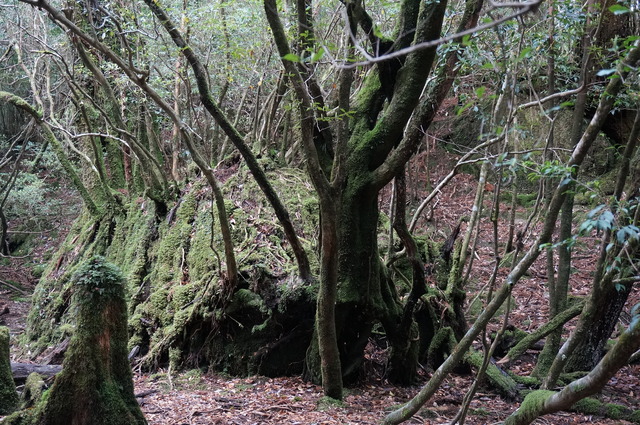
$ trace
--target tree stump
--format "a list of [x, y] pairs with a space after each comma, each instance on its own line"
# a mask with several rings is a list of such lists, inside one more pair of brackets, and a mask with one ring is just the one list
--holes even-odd
[[9, 329], [6, 327], [0, 327], [0, 415], [5, 415], [14, 411], [18, 405], [19, 399], [13, 379], [10, 362], [9, 349], [9, 342], [10, 338]]
[[73, 303], [77, 312], [77, 324], [64, 360], [63, 369], [56, 378], [36, 423], [40, 425], [147, 425], [146, 421], [135, 398], [131, 371], [127, 356], [127, 308], [124, 296], [124, 279], [119, 269], [101, 257], [94, 257], [81, 266], [73, 279], [75, 287]]

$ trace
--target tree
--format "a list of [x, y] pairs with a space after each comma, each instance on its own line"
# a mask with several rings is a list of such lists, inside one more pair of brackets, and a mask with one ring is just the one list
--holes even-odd
[[635, 314], [632, 318], [629, 328], [623, 332], [615, 346], [602, 358], [588, 375], [571, 383], [558, 392], [541, 390], [530, 393], [523, 402], [520, 408], [505, 421], [505, 425], [521, 425], [528, 424], [540, 416], [569, 408], [578, 401], [601, 390], [611, 377], [622, 367], [626, 365], [632, 354], [640, 348], [640, 321], [637, 314], [639, 306], [635, 306]]
[[[613, 106], [615, 97], [624, 87], [623, 83], [631, 70], [640, 60], [640, 44], [636, 42], [634, 46], [620, 63], [600, 99], [597, 110], [576, 146], [568, 163], [569, 175], [558, 184], [549, 203], [544, 220], [542, 231], [532, 246], [509, 274], [491, 301], [457, 345], [454, 351], [432, 376], [428, 382], [413, 399], [398, 409], [387, 415], [383, 423], [388, 424], [398, 424], [412, 416], [435, 392], [441, 383], [468, 350], [473, 340], [477, 337], [500, 306], [505, 302], [513, 287], [522, 277], [524, 273], [533, 263], [540, 253], [540, 246], [549, 242], [559, 213], [573, 183], [570, 177], [576, 172], [584, 160], [603, 123]], [[561, 349], [556, 358], [566, 362], [567, 355]], [[635, 242], [631, 242], [626, 246], [635, 246]], [[585, 332], [584, 328], [578, 328]]]

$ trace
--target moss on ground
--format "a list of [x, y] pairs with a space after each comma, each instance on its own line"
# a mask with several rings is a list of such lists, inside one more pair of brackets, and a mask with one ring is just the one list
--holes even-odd
[[612, 403], [605, 403], [595, 398], [585, 398], [575, 403], [571, 408], [571, 410], [587, 415], [593, 415], [600, 416], [615, 420], [624, 420], [636, 423], [640, 423], [640, 411], [630, 409], [626, 406]]

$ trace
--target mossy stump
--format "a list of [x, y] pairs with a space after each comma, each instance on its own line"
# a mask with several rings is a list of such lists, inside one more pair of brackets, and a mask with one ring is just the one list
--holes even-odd
[[46, 388], [45, 382], [43, 378], [40, 374], [33, 372], [27, 377], [21, 397], [21, 408], [26, 409], [32, 407], [38, 403], [39, 403]]
[[12, 375], [9, 352], [10, 348], [9, 347], [10, 336], [8, 327], [0, 327], [0, 415], [6, 415], [14, 411], [18, 405], [19, 399]]
[[147, 424], [135, 398], [131, 371], [127, 356], [127, 308], [124, 296], [124, 280], [120, 271], [101, 257], [94, 257], [82, 265], [74, 277], [74, 295], [73, 304], [76, 310], [76, 331], [72, 337], [63, 364], [63, 368], [43, 402], [42, 413], [35, 423], [42, 425], [138, 425]]

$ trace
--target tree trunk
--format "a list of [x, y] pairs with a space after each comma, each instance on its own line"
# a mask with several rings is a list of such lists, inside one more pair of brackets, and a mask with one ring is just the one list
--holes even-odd
[[11, 362], [11, 370], [13, 377], [14, 381], [20, 383], [24, 383], [29, 375], [33, 373], [36, 373], [43, 376], [48, 377], [54, 376], [62, 370], [62, 365], [46, 365], [25, 363], [21, 363]]
[[[340, 195], [339, 203], [341, 207], [337, 224], [337, 265], [337, 298], [335, 306], [335, 327], [342, 371], [342, 379], [346, 382], [353, 382], [358, 378], [364, 357], [364, 349], [368, 341], [374, 323], [383, 323], [386, 329], [395, 329], [400, 323], [401, 308], [395, 293], [395, 288], [385, 272], [379, 256], [377, 239], [378, 219], [379, 215], [377, 193], [367, 193], [362, 189], [346, 189]], [[307, 359], [307, 378], [319, 382], [318, 358], [314, 358], [318, 353], [317, 340], [314, 340]]]
[[594, 368], [588, 375], [567, 385], [562, 391], [557, 392], [542, 390], [534, 391], [527, 396], [520, 407], [505, 421], [505, 425], [525, 425], [530, 423], [540, 416], [569, 408], [578, 401], [601, 390], [611, 377], [622, 367], [627, 364], [630, 357], [640, 346], [640, 318], [636, 314], [632, 319], [631, 325], [621, 336], [618, 342], [613, 348]]
[[590, 309], [583, 313], [586, 329], [589, 329], [579, 341], [574, 350], [565, 367], [566, 372], [592, 370], [598, 363], [604, 355], [605, 351], [605, 346], [617, 324], [620, 314], [633, 287], [633, 283], [628, 283], [618, 288], [613, 285], [610, 287], [590, 305]]

